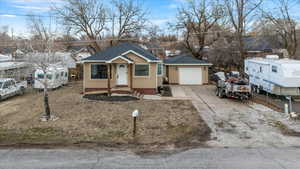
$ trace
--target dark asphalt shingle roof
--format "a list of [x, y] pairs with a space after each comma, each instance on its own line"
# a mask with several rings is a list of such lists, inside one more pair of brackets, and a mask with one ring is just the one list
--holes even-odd
[[164, 59], [164, 64], [210, 64], [209, 62], [205, 60], [201, 60], [189, 55], [181, 55], [179, 56], [171, 57], [167, 59]]
[[[131, 50], [137, 53], [150, 60], [151, 61], [159, 61], [159, 59], [155, 56], [153, 54], [137, 45], [127, 42], [125, 42], [112, 47], [110, 47], [91, 56], [85, 59], [82, 60], [86, 61], [91, 60], [107, 61], [119, 56], [126, 52]], [[127, 56], [126, 58], [128, 58]]]

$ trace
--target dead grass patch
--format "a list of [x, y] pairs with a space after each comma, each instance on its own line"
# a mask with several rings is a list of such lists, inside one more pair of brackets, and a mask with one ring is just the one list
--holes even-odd
[[[190, 101], [182, 100], [162, 101], [140, 100], [124, 102], [92, 101], [85, 99], [80, 95], [81, 89], [81, 83], [77, 83], [52, 91], [49, 96], [51, 109], [54, 114], [60, 118], [56, 121], [44, 122], [39, 121], [43, 111], [42, 97], [42, 93], [32, 92], [20, 97], [16, 97], [0, 103], [0, 144], [5, 145], [11, 145], [27, 143], [32, 144], [77, 145], [83, 143], [90, 143], [98, 146], [101, 145], [113, 147], [130, 147], [131, 145], [143, 147], [157, 147], [174, 145], [178, 147], [201, 145], [210, 138], [210, 129], [206, 124], [199, 116], [197, 111]], [[136, 109], [140, 110], [140, 115], [137, 121], [137, 137], [132, 139], [132, 120], [131, 113]]]

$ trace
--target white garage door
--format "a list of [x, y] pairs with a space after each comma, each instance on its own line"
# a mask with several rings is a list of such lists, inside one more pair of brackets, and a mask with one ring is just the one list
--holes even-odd
[[179, 68], [179, 83], [183, 85], [201, 85], [202, 83], [202, 69], [198, 67], [199, 68]]

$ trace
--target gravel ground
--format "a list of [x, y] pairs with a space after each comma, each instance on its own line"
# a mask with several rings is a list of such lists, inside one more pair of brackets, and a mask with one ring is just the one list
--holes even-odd
[[[55, 121], [45, 122], [38, 121], [43, 111], [42, 93], [36, 92], [31, 92], [24, 95], [16, 97], [0, 102], [0, 144], [19, 144], [24, 143], [31, 144], [70, 145], [84, 143], [94, 143], [106, 146], [117, 147], [125, 147], [132, 144], [150, 148], [164, 146], [169, 148], [202, 145], [205, 141], [209, 139], [210, 130], [206, 124], [199, 116], [197, 111], [190, 101], [176, 100], [168, 101], [156, 100], [141, 100], [121, 102], [99, 101], [92, 101], [84, 98], [80, 95], [81, 89], [80, 83], [67, 86], [50, 92], [49, 98], [51, 110], [60, 119]], [[136, 138], [132, 138], [132, 121], [131, 112], [137, 109], [141, 112], [137, 122], [138, 126]]]

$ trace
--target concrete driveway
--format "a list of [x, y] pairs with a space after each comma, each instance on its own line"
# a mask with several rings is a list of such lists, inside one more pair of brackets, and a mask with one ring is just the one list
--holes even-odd
[[221, 99], [215, 96], [215, 87], [211, 85], [205, 86], [172, 86], [172, 91], [175, 97], [183, 96], [184, 97], [190, 97], [194, 105], [197, 109], [202, 117], [209, 125], [213, 132], [212, 136], [213, 140], [208, 142], [209, 145], [215, 147], [281, 147], [300, 146], [300, 137], [287, 136], [282, 134], [282, 133], [276, 125], [278, 121], [281, 122], [291, 128], [299, 129], [300, 125], [300, 122], [290, 121], [286, 115], [282, 113], [276, 112], [262, 105], [256, 104], [251, 102], [243, 103], [237, 100], [229, 99]]

